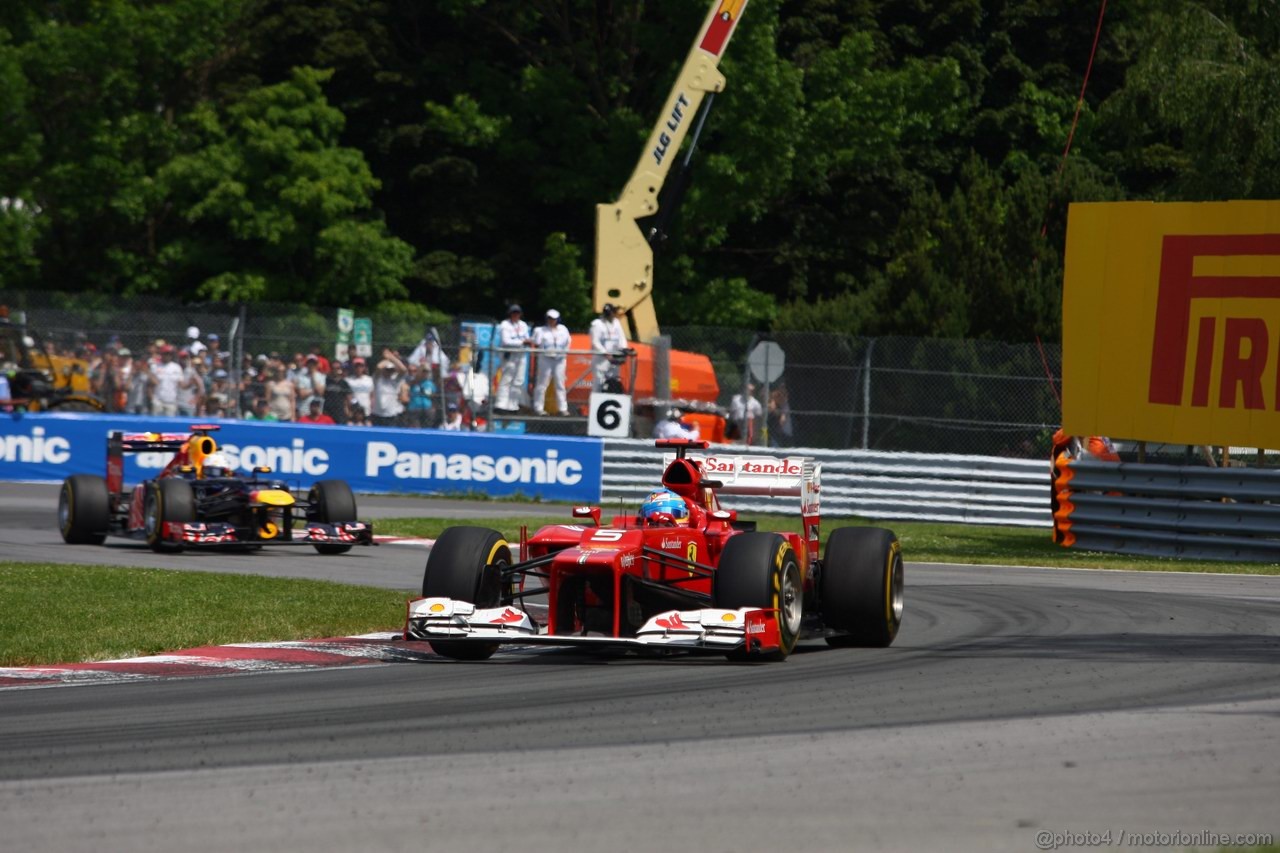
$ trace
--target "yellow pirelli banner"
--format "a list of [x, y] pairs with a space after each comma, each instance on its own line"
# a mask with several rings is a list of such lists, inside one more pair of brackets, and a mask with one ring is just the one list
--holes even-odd
[[1280, 448], [1280, 201], [1237, 201], [1204, 203], [1074, 203], [1069, 210], [1063, 306], [1063, 426], [1068, 433], [1175, 443]]

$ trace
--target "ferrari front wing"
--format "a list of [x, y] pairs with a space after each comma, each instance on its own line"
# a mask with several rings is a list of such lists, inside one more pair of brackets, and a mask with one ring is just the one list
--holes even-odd
[[744, 608], [730, 610], [713, 608], [660, 613], [649, 619], [637, 632], [635, 637], [613, 637], [598, 635], [553, 635], [545, 633], [526, 612], [513, 606], [486, 609], [460, 600], [432, 597], [409, 601], [404, 635], [406, 640], [440, 640], [529, 645], [585, 646], [718, 652], [722, 653], [743, 650], [751, 654], [764, 654], [779, 651], [781, 642], [776, 610]]

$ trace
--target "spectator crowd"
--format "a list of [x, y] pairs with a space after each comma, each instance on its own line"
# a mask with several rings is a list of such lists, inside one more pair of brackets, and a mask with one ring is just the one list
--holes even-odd
[[370, 370], [368, 359], [357, 356], [344, 363], [326, 357], [319, 345], [309, 347], [309, 352], [245, 354], [236, 366], [217, 333], [201, 336], [199, 327], [191, 326], [185, 341], [177, 344], [158, 338], [135, 353], [113, 335], [102, 348], [83, 340], [76, 345], [74, 355], [86, 361], [91, 392], [101, 400], [108, 411], [169, 417], [241, 418], [249, 420], [328, 424], [428, 427], [454, 430], [471, 429], [473, 422], [463, 390], [465, 379], [453, 370], [434, 332], [429, 332], [407, 357], [387, 347]]
[[[91, 391], [110, 412], [184, 418], [227, 418], [298, 423], [470, 430], [483, 427], [490, 377], [472, 372], [469, 346], [452, 362], [432, 329], [407, 354], [385, 347], [376, 360], [355, 356], [344, 362], [327, 357], [318, 343], [305, 352], [244, 354], [237, 365], [217, 333], [202, 334], [192, 325], [181, 343], [158, 338], [133, 352], [115, 334], [100, 348], [82, 336], [67, 353], [85, 361]], [[513, 303], [495, 330], [498, 359], [493, 408], [499, 414], [547, 415], [544, 403], [554, 402], [556, 414], [570, 414], [566, 392], [566, 357], [570, 350], [570, 335], [555, 309], [546, 310], [543, 324], [530, 329], [519, 305]], [[770, 446], [791, 444], [790, 412], [784, 385], [771, 389], [766, 411], [752, 383], [747, 383], [729, 403], [727, 439], [755, 445], [760, 427], [767, 426]], [[592, 389], [620, 393], [619, 366], [630, 349], [614, 305], [606, 305], [588, 330], [592, 349]], [[676, 408], [656, 417], [655, 437], [700, 437]], [[528, 352], [536, 353], [536, 378], [529, 376]]]

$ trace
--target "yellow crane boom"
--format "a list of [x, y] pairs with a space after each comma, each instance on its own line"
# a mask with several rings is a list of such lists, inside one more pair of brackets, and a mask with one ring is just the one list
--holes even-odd
[[659, 193], [681, 146], [706, 95], [722, 92], [726, 81], [717, 66], [749, 0], [714, 0], [695, 42], [671, 90], [664, 107], [637, 164], [619, 199], [614, 204], [597, 204], [594, 286], [594, 308], [599, 312], [607, 302], [626, 312], [631, 339], [646, 342], [660, 333], [653, 302], [653, 250], [638, 221], [657, 214]]

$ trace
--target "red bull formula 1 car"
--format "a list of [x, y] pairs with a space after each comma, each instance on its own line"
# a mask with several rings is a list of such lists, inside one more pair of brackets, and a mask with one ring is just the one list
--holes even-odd
[[[102, 544], [109, 535], [144, 541], [156, 551], [179, 551], [186, 547], [225, 546], [311, 545], [322, 554], [342, 554], [356, 545], [373, 545], [372, 526], [357, 520], [355, 497], [347, 484], [339, 479], [316, 482], [304, 499], [296, 496], [285, 482], [268, 477], [270, 468], [256, 468], [251, 476], [241, 476], [232, 469], [211, 434], [217, 425], [194, 425], [191, 433], [111, 433], [108, 439], [106, 478], [79, 473], [63, 481], [57, 517], [64, 542], [72, 544]], [[123, 486], [124, 456], [131, 453], [173, 453], [172, 459], [155, 479], [144, 481], [127, 490]]]
[[[903, 614], [903, 563], [898, 539], [887, 529], [849, 527], [834, 530], [819, 557], [820, 465], [810, 458], [693, 454], [708, 449], [707, 442], [675, 438], [656, 442], [668, 451], [659, 491], [650, 496], [638, 515], [617, 516], [604, 526], [599, 506], [576, 507], [572, 515], [582, 523], [546, 526], [530, 537], [523, 532], [517, 550], [497, 531], [475, 527], [450, 527], [437, 539], [426, 564], [421, 598], [409, 602], [404, 639], [428, 641], [438, 654], [461, 660], [487, 659], [502, 643], [610, 647], [639, 650], [719, 652], [734, 658], [784, 658], [802, 638], [824, 638], [830, 645], [889, 646], [897, 634]], [[720, 504], [719, 495], [798, 495], [803, 533], [759, 532]]]

